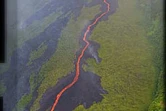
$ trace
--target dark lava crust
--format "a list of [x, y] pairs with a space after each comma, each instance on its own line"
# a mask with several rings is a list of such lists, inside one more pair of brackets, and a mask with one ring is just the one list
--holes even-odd
[[[106, 94], [107, 92], [101, 87], [100, 82], [100, 77], [93, 73], [89, 72], [84, 72], [82, 69], [78, 80], [71, 88], [70, 88], [63, 93], [55, 109], [55, 111], [71, 111], [75, 109], [78, 105], [82, 104], [85, 108], [89, 108], [94, 102], [100, 102], [103, 98], [101, 94]], [[53, 87], [46, 91], [46, 92], [43, 96], [40, 102], [40, 107], [39, 111], [45, 111], [52, 106], [56, 97], [56, 96], [60, 91], [63, 88], [70, 83], [71, 83], [75, 75], [75, 72], [74, 72], [70, 74], [60, 80], [59, 81], [56, 85], [57, 86]]]

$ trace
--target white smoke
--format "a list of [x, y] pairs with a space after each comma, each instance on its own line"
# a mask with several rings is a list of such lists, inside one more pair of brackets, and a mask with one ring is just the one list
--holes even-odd
[[93, 46], [90, 45], [88, 48], [89, 51], [93, 57], [94, 59], [95, 57], [96, 62], [99, 63], [99, 60], [96, 53], [94, 51]]

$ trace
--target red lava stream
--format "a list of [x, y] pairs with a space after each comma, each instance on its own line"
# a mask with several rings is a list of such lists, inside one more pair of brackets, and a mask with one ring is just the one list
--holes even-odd
[[76, 73], [74, 78], [72, 82], [61, 90], [56, 97], [56, 98], [53, 105], [51, 109], [51, 111], [55, 111], [54, 110], [60, 98], [64, 92], [75, 84], [78, 80], [78, 78], [80, 74], [80, 61], [83, 56], [85, 51], [89, 45], [89, 43], [86, 39], [88, 33], [93, 25], [95, 25], [99, 20], [101, 18], [106, 14], [109, 12], [110, 8], [110, 4], [105, 0], [102, 1], [107, 5], [107, 11], [103, 13], [98, 17], [97, 17], [93, 23], [88, 26], [86, 32], [84, 34], [83, 41], [87, 43], [86, 44], [84, 48], [82, 49], [81, 53], [78, 58], [77, 60], [76, 67]]

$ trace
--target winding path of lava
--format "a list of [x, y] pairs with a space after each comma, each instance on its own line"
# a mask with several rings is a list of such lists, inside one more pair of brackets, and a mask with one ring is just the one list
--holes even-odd
[[51, 111], [55, 111], [54, 110], [62, 94], [68, 89], [74, 85], [77, 81], [80, 74], [80, 61], [83, 56], [85, 51], [89, 45], [89, 43], [86, 39], [88, 33], [93, 25], [95, 25], [99, 20], [101, 18], [106, 14], [109, 12], [110, 8], [110, 4], [105, 0], [102, 1], [107, 5], [107, 11], [103, 13], [98, 17], [97, 17], [93, 23], [88, 26], [86, 32], [84, 34], [83, 41], [87, 43], [86, 44], [84, 48], [82, 49], [81, 53], [78, 58], [77, 60], [76, 67], [76, 73], [74, 78], [72, 82], [61, 90], [58, 94], [53, 105], [51, 109]]

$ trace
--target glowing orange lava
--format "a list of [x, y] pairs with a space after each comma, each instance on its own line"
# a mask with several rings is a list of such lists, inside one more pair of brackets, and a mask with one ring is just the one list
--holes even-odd
[[99, 19], [109, 12], [110, 8], [110, 4], [105, 0], [102, 1], [107, 5], [107, 11], [103, 13], [98, 17], [97, 17], [93, 23], [88, 26], [86, 32], [84, 34], [83, 41], [87, 43], [86, 44], [84, 48], [82, 49], [81, 53], [78, 57], [76, 65], [76, 73], [74, 78], [72, 82], [60, 91], [56, 97], [55, 101], [51, 109], [51, 111], [55, 111], [54, 110], [62, 94], [68, 89], [74, 85], [77, 81], [80, 74], [80, 61], [83, 56], [85, 51], [89, 45], [89, 43], [86, 39], [88, 33], [93, 25], [95, 25], [99, 20]]

